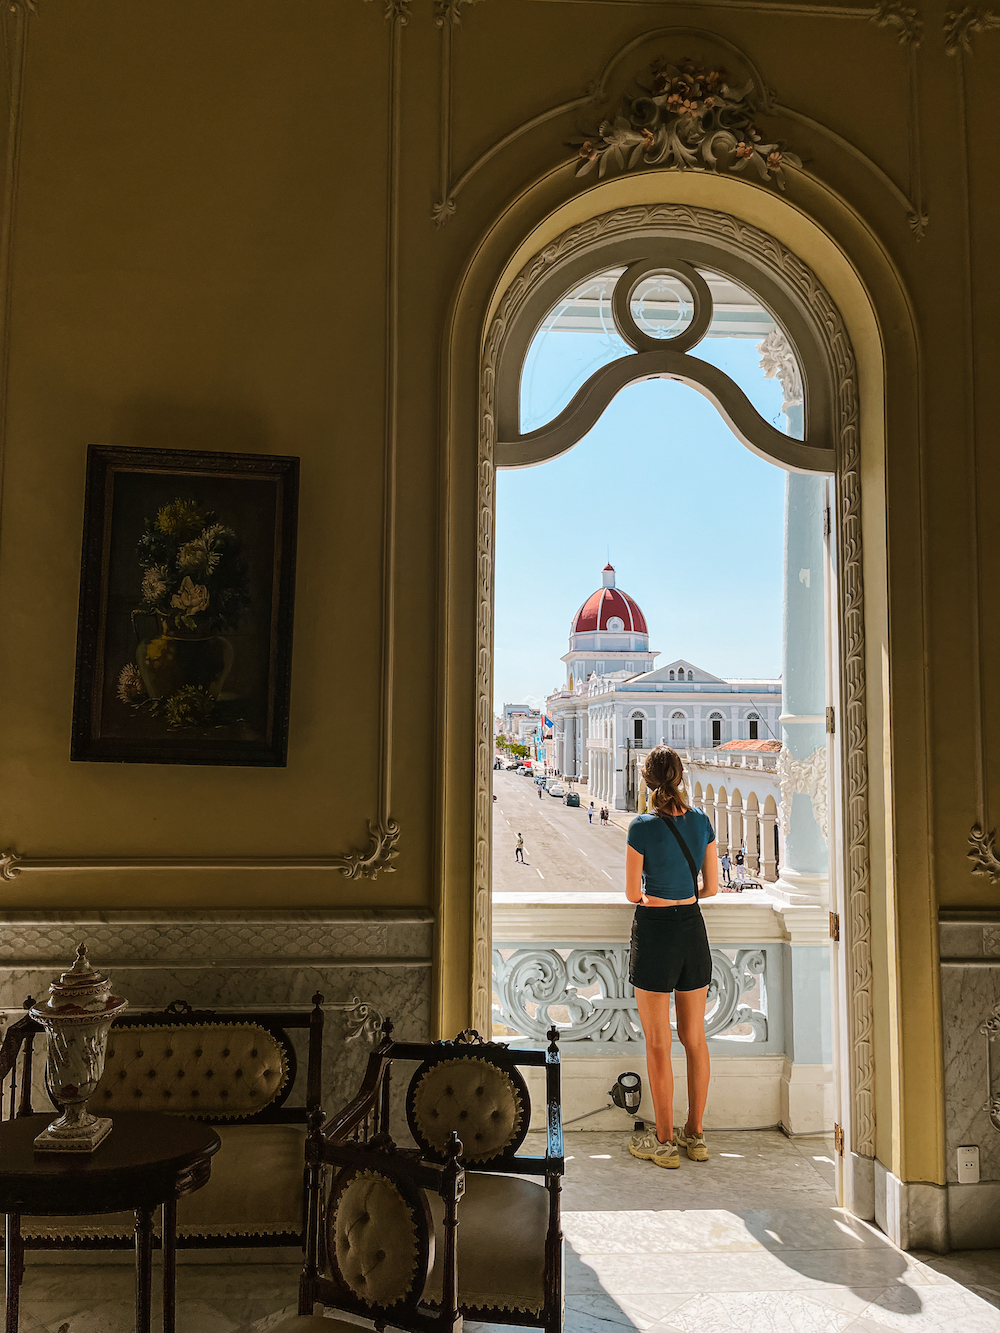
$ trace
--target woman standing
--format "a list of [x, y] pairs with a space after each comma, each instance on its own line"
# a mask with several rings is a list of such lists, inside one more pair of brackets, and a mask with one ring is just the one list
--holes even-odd
[[[651, 749], [643, 767], [643, 777], [651, 795], [652, 813], [637, 816], [630, 824], [626, 857], [626, 898], [637, 905], [632, 929], [629, 977], [634, 987], [647, 1048], [647, 1071], [656, 1117], [656, 1129], [633, 1133], [628, 1149], [635, 1156], [667, 1168], [680, 1166], [679, 1146], [685, 1146], [689, 1159], [701, 1162], [709, 1160], [702, 1127], [709, 1083], [710, 1061], [704, 1027], [706, 998], [712, 972], [709, 942], [698, 899], [718, 893], [718, 866], [713, 825], [702, 812], [690, 809], [681, 792], [683, 769], [679, 754], [663, 744]], [[687, 1055], [688, 1114], [684, 1128], [675, 1135], [673, 1123], [673, 1076], [671, 1062], [670, 995], [674, 991], [678, 1034]]]

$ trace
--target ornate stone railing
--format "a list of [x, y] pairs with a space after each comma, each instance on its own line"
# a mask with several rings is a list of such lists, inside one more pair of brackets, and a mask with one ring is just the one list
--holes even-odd
[[[560, 949], [553, 945], [505, 948], [502, 944], [494, 950], [493, 975], [495, 997], [494, 1021], [525, 1037], [541, 1040], [554, 1021], [561, 1030], [561, 1042], [615, 1043], [643, 1041], [634, 991], [628, 979], [629, 944], [619, 943]], [[717, 946], [711, 950], [713, 969], [706, 1010], [706, 1036], [749, 1046], [768, 1042], [767, 947], [736, 948], [734, 958]], [[758, 993], [759, 1009], [743, 1001], [752, 990]]]

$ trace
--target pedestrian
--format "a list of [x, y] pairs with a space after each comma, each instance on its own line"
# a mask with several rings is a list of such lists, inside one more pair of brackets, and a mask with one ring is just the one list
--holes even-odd
[[726, 886], [731, 884], [730, 870], [731, 862], [727, 849], [721, 857], [721, 863], [723, 882]]
[[[662, 743], [648, 752], [642, 773], [649, 792], [651, 813], [638, 815], [629, 825], [626, 855], [626, 899], [636, 905], [632, 928], [629, 970], [646, 1044], [647, 1073], [655, 1112], [655, 1128], [633, 1133], [628, 1147], [631, 1155], [663, 1167], [679, 1167], [681, 1146], [691, 1161], [706, 1162], [709, 1156], [703, 1133], [703, 1118], [710, 1077], [710, 1060], [705, 1031], [706, 994], [712, 975], [712, 957], [699, 899], [717, 894], [719, 862], [712, 823], [704, 813], [689, 807], [682, 792], [683, 764], [677, 752]], [[678, 1036], [686, 1052], [688, 1108], [684, 1129], [674, 1130], [670, 1011], [671, 992], [674, 996]]]
[[541, 799], [543, 795], [543, 786], [540, 782], [537, 787], [539, 799]]
[[601, 813], [601, 822], [606, 827], [609, 821], [609, 815], [608, 806], [603, 806]]
[[522, 834], [519, 832], [517, 835], [517, 841], [515, 851], [515, 860], [524, 863], [524, 843]]
[[595, 807], [594, 803], [592, 800], [589, 805], [588, 812], [588, 823], [592, 824]]
[[737, 882], [742, 885], [745, 881], [745, 870], [744, 866], [745, 858], [745, 854], [742, 846], [737, 851], [735, 855], [736, 873]]

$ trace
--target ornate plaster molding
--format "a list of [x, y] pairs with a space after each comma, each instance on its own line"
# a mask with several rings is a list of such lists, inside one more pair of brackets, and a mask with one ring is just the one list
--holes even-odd
[[905, 4], [900, 0], [883, 0], [876, 8], [875, 12], [871, 17], [871, 22], [880, 27], [890, 27], [896, 29], [898, 43], [903, 46], [919, 44], [922, 38], [923, 20], [916, 8]]
[[675, 65], [658, 57], [649, 70], [651, 86], [624, 96], [620, 115], [606, 119], [589, 135], [572, 139], [581, 160], [575, 175], [583, 176], [596, 169], [602, 179], [610, 164], [622, 171], [655, 166], [739, 173], [752, 167], [762, 182], [784, 188], [784, 165], [802, 168], [801, 160], [779, 142], [765, 143], [755, 124], [756, 115], [770, 109], [770, 94], [750, 79], [741, 87], [731, 89], [718, 69], [706, 69], [687, 60]]
[[379, 873], [393, 873], [397, 868], [390, 863], [399, 855], [395, 848], [401, 834], [397, 821], [390, 820], [385, 824], [368, 821], [370, 845], [367, 853], [355, 851], [344, 857], [331, 858], [331, 867], [337, 868], [348, 879], [366, 878], [376, 879]]
[[454, 27], [461, 26], [461, 11], [464, 6], [482, 3], [482, 0], [434, 0], [434, 22], [436, 27], [441, 28], [447, 24]]
[[[746, 54], [719, 34], [696, 28], [675, 26], [651, 29], [634, 38], [612, 55], [599, 75], [580, 95], [538, 112], [504, 134], [474, 160], [457, 178], [452, 178], [451, 129], [452, 32], [455, 22], [441, 22], [440, 173], [438, 198], [431, 210], [436, 226], [444, 226], [457, 211], [457, 198], [462, 189], [495, 157], [527, 133], [570, 112], [607, 103], [610, 77], [621, 62], [637, 49], [655, 39], [693, 37], [706, 40], [742, 61], [760, 94], [762, 111], [802, 124], [831, 142], [870, 172], [903, 209], [915, 239], [922, 239], [930, 219], [923, 202], [920, 154], [920, 129], [916, 53], [922, 37], [923, 20], [915, 9], [896, 0], [886, 0], [872, 7], [823, 6], [822, 17], [833, 19], [867, 20], [876, 26], [897, 32], [897, 44], [908, 52], [909, 113], [909, 189], [905, 191], [861, 149], [825, 125], [792, 108], [777, 103], [759, 69]], [[798, 16], [818, 16], [814, 6], [798, 3], [748, 4], [747, 0], [711, 0], [703, 8], [729, 8]], [[706, 165], [680, 163], [681, 168], [705, 170]], [[566, 165], [580, 165], [578, 154]], [[791, 165], [792, 159], [785, 155], [785, 163]], [[812, 174], [800, 165], [795, 169]]]
[[809, 795], [814, 818], [824, 838], [828, 838], [828, 803], [827, 758], [825, 747], [818, 747], [806, 760], [797, 760], [793, 758], [787, 746], [783, 746], [778, 756], [777, 771], [781, 794], [781, 803], [778, 816], [783, 836], [787, 837], [789, 831], [791, 804], [794, 794]]
[[[945, 51], [954, 58], [961, 138], [959, 157], [964, 243], [961, 254], [966, 317], [964, 369], [966, 401], [973, 402], [977, 399], [976, 361], [973, 352], [977, 339], [975, 296], [975, 262], [972, 214], [967, 62], [973, 54], [972, 37], [979, 32], [1000, 29], [1000, 14], [967, 6], [959, 11], [947, 11], [944, 21]], [[967, 485], [970, 574], [969, 587], [972, 642], [970, 660], [975, 708], [974, 768], [976, 817], [969, 834], [970, 852], [974, 874], [988, 874], [991, 883], [997, 883], [997, 858], [993, 849], [997, 830], [991, 828], [988, 780], [989, 765], [986, 726], [986, 677], [983, 666], [983, 608], [981, 562], [982, 547], [980, 501], [976, 485]], [[979, 439], [977, 419], [973, 413], [968, 430], [966, 465], [969, 477], [974, 478], [979, 474]]]
[[412, 0], [381, 0], [384, 18], [388, 22], [402, 26], [406, 25], [411, 17], [410, 10]]
[[953, 56], [963, 52], [970, 55], [973, 53], [972, 37], [977, 33], [1000, 28], [1000, 15], [990, 10], [980, 10], [967, 6], [961, 10], [947, 12], [944, 19], [945, 45], [946, 53]]
[[775, 327], [756, 347], [760, 357], [760, 366], [768, 379], [777, 378], [782, 386], [784, 397], [782, 411], [787, 412], [789, 408], [803, 405], [804, 393], [799, 367], [793, 351], [783, 331]]
[[211, 857], [201, 858], [39, 858], [23, 856], [11, 850], [0, 851], [0, 880], [13, 881], [23, 872], [144, 869], [149, 870], [241, 869], [252, 870], [336, 870], [349, 879], [376, 879], [379, 873], [392, 873], [398, 868], [391, 864], [399, 854], [395, 847], [401, 834], [397, 821], [368, 821], [369, 846], [366, 851], [356, 850], [341, 856], [276, 858]]
[[970, 848], [966, 855], [973, 863], [972, 874], [988, 876], [992, 885], [1000, 882], [1000, 857], [997, 856], [995, 847], [996, 829], [986, 833], [978, 822], [972, 826], [968, 840]]
[[836, 448], [838, 602], [842, 632], [841, 692], [843, 713], [844, 779], [845, 946], [848, 950], [852, 1112], [851, 1147], [859, 1155], [874, 1156], [874, 1073], [864, 599], [862, 553], [860, 454], [857, 369], [851, 344], [839, 311], [807, 265], [768, 234], [729, 215], [689, 205], [660, 204], [619, 209], [588, 220], [562, 234], [530, 259], [505, 292], [485, 336], [480, 381], [477, 655], [477, 732], [474, 920], [476, 1023], [485, 1024], [490, 1012], [491, 948], [490, 847], [492, 752], [491, 699], [494, 507], [497, 389], [508, 324], [553, 264], [586, 249], [597, 238], [619, 236], [628, 240], [647, 227], [665, 224], [696, 239], [712, 239], [738, 254], [747, 255], [777, 275], [815, 317], [834, 382], [832, 430]]

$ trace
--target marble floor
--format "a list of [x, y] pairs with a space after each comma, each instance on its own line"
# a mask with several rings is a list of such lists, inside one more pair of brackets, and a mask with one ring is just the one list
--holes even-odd
[[[832, 1188], [833, 1144], [823, 1139], [789, 1140], [775, 1130], [710, 1134], [711, 1162], [667, 1171], [629, 1157], [621, 1135], [590, 1132], [568, 1133], [564, 1210], [566, 1242], [566, 1333], [723, 1333], [884, 1333], [1000, 1333], [1000, 1251], [975, 1251], [942, 1256], [901, 1253], [876, 1229], [838, 1212]], [[250, 1263], [182, 1263], [178, 1276], [179, 1333], [265, 1333], [295, 1308], [296, 1264], [257, 1262], [261, 1252]], [[21, 1333], [125, 1333], [132, 1328], [132, 1273], [127, 1263], [47, 1264], [30, 1255], [22, 1301]], [[468, 1324], [469, 1333], [488, 1333], [484, 1326]]]

